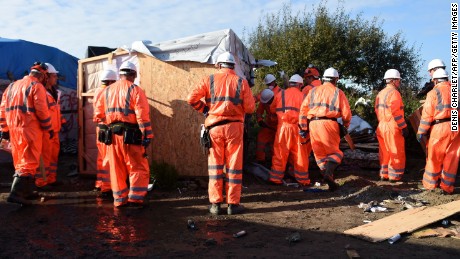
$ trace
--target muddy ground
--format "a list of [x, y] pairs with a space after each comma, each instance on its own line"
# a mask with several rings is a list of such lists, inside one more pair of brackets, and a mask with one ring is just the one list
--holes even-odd
[[[3, 183], [10, 183], [13, 170], [11, 164], [2, 164], [0, 179], [0, 258], [109, 258], [128, 257], [151, 258], [173, 257], [214, 258], [285, 258], [292, 257], [347, 258], [346, 247], [354, 249], [362, 258], [460, 258], [460, 239], [435, 237], [418, 239], [408, 233], [399, 241], [391, 246], [388, 242], [372, 243], [342, 234], [345, 230], [362, 225], [365, 220], [373, 221], [401, 211], [403, 204], [387, 203], [389, 211], [376, 213], [365, 212], [357, 206], [362, 202], [381, 201], [399, 196], [426, 201], [433, 206], [460, 199], [459, 178], [455, 194], [448, 196], [420, 191], [418, 187], [421, 180], [420, 170], [424, 165], [423, 159], [408, 159], [408, 172], [403, 183], [379, 182], [377, 170], [358, 167], [356, 162], [341, 166], [337, 177], [341, 186], [339, 190], [332, 193], [324, 191], [325, 186], [316, 187], [308, 192], [292, 187], [267, 185], [252, 175], [244, 174], [242, 202], [248, 210], [244, 214], [211, 216], [207, 211], [208, 200], [205, 179], [184, 179], [185, 187], [172, 191], [153, 190], [149, 195], [149, 206], [142, 209], [114, 209], [111, 202], [99, 200], [93, 190], [94, 179], [76, 176], [68, 177], [72, 164], [76, 164], [76, 158], [66, 155], [61, 157], [57, 176], [65, 183], [51, 192], [41, 193], [45, 198], [44, 202], [37, 201], [35, 205], [24, 207], [4, 202], [9, 189]], [[319, 172], [312, 168], [311, 175], [313, 183], [319, 181]], [[186, 227], [189, 218], [194, 221], [198, 229], [194, 231]], [[244, 229], [247, 234], [236, 239], [232, 235]], [[460, 214], [449, 219], [460, 221]], [[441, 223], [437, 222], [429, 227], [440, 227]]]

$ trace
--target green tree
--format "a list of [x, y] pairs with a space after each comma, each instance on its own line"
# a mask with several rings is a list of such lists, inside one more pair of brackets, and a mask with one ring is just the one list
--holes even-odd
[[[253, 55], [260, 59], [269, 59], [278, 62], [278, 66], [258, 70], [256, 83], [259, 88], [263, 88], [262, 79], [266, 73], [272, 73], [279, 76], [278, 71], [283, 70], [289, 75], [296, 73], [302, 75], [308, 64], [313, 64], [319, 68], [321, 73], [328, 67], [334, 67], [339, 71], [342, 85], [355, 85], [346, 92], [352, 96], [366, 96], [373, 99], [376, 90], [383, 86], [383, 75], [387, 69], [394, 68], [399, 70], [403, 78], [401, 90], [403, 97], [411, 99], [405, 101], [414, 102], [413, 93], [417, 88], [421, 79], [418, 74], [421, 59], [415, 46], [408, 46], [401, 32], [391, 36], [386, 34], [381, 27], [382, 23], [377, 17], [370, 21], [364, 20], [360, 14], [352, 18], [345, 10], [341, 3], [334, 12], [327, 9], [324, 1], [317, 6], [309, 9], [305, 6], [304, 10], [296, 13], [292, 11], [290, 4], [284, 4], [280, 12], [267, 14], [260, 19], [257, 27], [248, 33], [247, 42]], [[418, 104], [411, 104], [409, 112]]]

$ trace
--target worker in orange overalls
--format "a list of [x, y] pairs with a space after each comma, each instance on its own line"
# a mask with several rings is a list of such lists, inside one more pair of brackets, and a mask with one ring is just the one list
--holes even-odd
[[[108, 199], [112, 197], [111, 183], [110, 178], [110, 168], [106, 150], [107, 146], [102, 142], [98, 141], [99, 137], [99, 129], [108, 129], [108, 126], [103, 122], [96, 119], [95, 122], [97, 123], [96, 132], [96, 143], [98, 151], [97, 158], [97, 172], [96, 177], [95, 188], [99, 191], [98, 196], [104, 199]], [[108, 69], [101, 72], [100, 77], [101, 83], [100, 87], [96, 88], [94, 93], [93, 106], [95, 112], [96, 106], [97, 101], [100, 97], [105, 88], [117, 81], [117, 75], [115, 71]]]
[[271, 157], [273, 149], [273, 143], [275, 138], [277, 125], [277, 117], [276, 113], [270, 113], [270, 104], [267, 104], [273, 96], [283, 90], [276, 84], [276, 80], [275, 76], [271, 74], [267, 74], [263, 81], [271, 92], [266, 91], [262, 91], [260, 95], [260, 102], [258, 107], [256, 111], [256, 115], [257, 121], [260, 127], [257, 137], [256, 155], [256, 159], [259, 164], [266, 165], [266, 159]]
[[330, 191], [334, 191], [338, 188], [338, 184], [334, 180], [334, 173], [338, 165], [342, 162], [343, 156], [343, 152], [339, 149], [340, 139], [340, 130], [337, 118], [342, 118], [345, 129], [349, 127], [351, 119], [351, 112], [348, 101], [343, 91], [336, 87], [339, 78], [339, 74], [337, 70], [333, 68], [328, 68], [323, 75], [323, 84], [312, 89], [306, 97], [301, 107], [300, 112], [299, 119], [301, 127], [300, 134], [306, 136], [309, 132], [313, 152], [318, 166], [325, 181], [328, 185]]
[[[143, 207], [145, 205], [145, 199], [150, 177], [150, 170], [146, 154], [146, 150], [153, 137], [153, 133], [149, 113], [150, 108], [144, 92], [134, 81], [137, 76], [137, 68], [131, 61], [126, 61], [121, 64], [119, 71], [120, 79], [108, 87], [104, 89], [97, 101], [94, 116], [95, 121], [104, 123], [109, 126], [107, 130], [99, 128], [98, 135], [105, 134], [104, 140], [107, 147], [107, 155], [109, 160], [110, 172], [111, 188], [113, 192], [114, 204], [115, 207]], [[126, 183], [129, 177], [129, 189]]]
[[[209, 148], [208, 163], [209, 183], [208, 192], [211, 205], [209, 210], [211, 214], [218, 215], [220, 212], [220, 205], [224, 201], [223, 196], [224, 178], [225, 184], [226, 201], [228, 205], [227, 212], [228, 215], [243, 213], [244, 207], [240, 204], [243, 167], [243, 142], [244, 120], [245, 114], [253, 114], [255, 107], [254, 99], [247, 80], [237, 75], [234, 70], [235, 66], [235, 60], [233, 55], [227, 51], [218, 56], [216, 63], [218, 72], [204, 78], [200, 83], [190, 94], [187, 101], [195, 110], [202, 112], [206, 117], [205, 122], [205, 126], [209, 131], [209, 135], [211, 142], [211, 147]], [[222, 172], [225, 166], [227, 173]], [[200, 99], [205, 98], [206, 103]]]
[[303, 78], [295, 73], [289, 80], [289, 88], [279, 93], [275, 96], [270, 108], [271, 112], [277, 113], [278, 123], [274, 146], [274, 154], [272, 160], [272, 167], [270, 173], [269, 181], [275, 184], [282, 184], [287, 162], [290, 161], [293, 166], [295, 179], [300, 185], [305, 186], [310, 184], [308, 169], [309, 163], [307, 149], [301, 144], [307, 140], [299, 136], [299, 110], [305, 96], [301, 93], [300, 89], [303, 85]]
[[449, 81], [447, 72], [443, 69], [439, 67], [433, 74], [432, 78], [435, 85], [433, 89], [428, 93], [424, 104], [419, 127], [417, 133], [417, 139], [419, 143], [423, 135], [430, 135], [427, 147], [427, 156], [425, 170], [423, 177], [423, 186], [428, 190], [432, 190], [438, 187], [442, 189], [444, 194], [450, 194], [454, 191], [454, 187], [459, 161], [460, 139], [460, 134], [456, 131], [451, 131], [451, 112], [455, 109], [451, 107], [451, 85]]
[[401, 77], [399, 72], [395, 69], [390, 69], [385, 72], [384, 79], [386, 82], [386, 87], [378, 93], [375, 102], [375, 111], [379, 123], [376, 132], [379, 144], [380, 178], [383, 181], [389, 180], [393, 182], [401, 180], [405, 170], [405, 163], [406, 159], [405, 152], [405, 144], [404, 139], [408, 137], [409, 133], [407, 127], [404, 116], [404, 105], [399, 90]]
[[308, 95], [308, 92], [315, 87], [321, 85], [321, 81], [319, 79], [320, 74], [318, 69], [314, 66], [310, 64], [308, 68], [305, 70], [304, 75], [305, 86], [302, 88], [302, 92], [305, 96]]
[[44, 63], [48, 66], [47, 75], [48, 79], [45, 86], [47, 97], [47, 103], [51, 118], [54, 134], [51, 140], [48, 136], [44, 136], [43, 140], [42, 155], [43, 162], [45, 169], [45, 178], [39, 171], [36, 175], [35, 180], [35, 185], [41, 190], [50, 190], [50, 187], [58, 185], [57, 178], [57, 173], [58, 159], [60, 148], [59, 134], [63, 120], [61, 116], [58, 91], [55, 87], [57, 84], [59, 70], [58, 72], [53, 65], [49, 63]]
[[31, 72], [22, 79], [10, 84], [3, 94], [2, 101], [0, 107], [0, 123], [2, 131], [0, 138], [10, 140], [12, 147], [12, 153], [15, 170], [14, 179], [12, 184], [11, 191], [7, 198], [7, 202], [22, 204], [26, 204], [30, 203], [29, 198], [33, 195], [34, 179], [36, 171], [39, 166], [40, 154], [42, 151], [42, 143], [43, 135], [48, 135], [49, 138], [53, 138], [54, 134], [51, 123], [51, 119], [46, 101], [46, 88], [42, 85], [47, 83], [47, 67], [45, 63], [37, 62], [31, 68]]

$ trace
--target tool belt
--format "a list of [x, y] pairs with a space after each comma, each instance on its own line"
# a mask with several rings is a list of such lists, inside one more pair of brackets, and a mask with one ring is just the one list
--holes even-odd
[[236, 121], [230, 120], [223, 120], [221, 121], [220, 121], [212, 125], [207, 127], [208, 130], [212, 129], [213, 127], [220, 126], [230, 123], [235, 122], [240, 122], [242, 121], [234, 120]]
[[114, 134], [119, 135], [123, 135], [123, 143], [126, 144], [140, 145], [142, 144], [143, 136], [142, 132], [140, 129], [138, 124], [129, 123], [125, 122], [115, 122], [108, 125], [109, 130]]
[[322, 117], [313, 117], [309, 119], [310, 121], [315, 120], [328, 120], [337, 121], [337, 120], [336, 118]]
[[110, 128], [107, 125], [103, 124], [98, 124], [97, 126], [99, 129], [98, 133], [97, 138], [99, 142], [107, 145], [111, 145], [112, 143], [112, 132]]
[[440, 123], [449, 122], [451, 121], [451, 118], [449, 117], [447, 118], [435, 120], [431, 123], [431, 126], [433, 126]]
[[321, 117], [313, 117], [309, 119], [309, 122], [315, 120], [329, 120], [334, 121], [338, 123], [339, 128], [339, 132], [340, 138], [342, 138], [348, 134], [348, 133], [347, 129], [343, 126], [343, 124], [337, 122], [337, 119], [338, 118]]
[[235, 122], [239, 122], [241, 121], [223, 120], [205, 128], [204, 124], [201, 125], [200, 138], [200, 142], [201, 146], [208, 149], [211, 148], [211, 140], [209, 132], [213, 127], [220, 126], [230, 123]]
[[204, 124], [201, 124], [200, 139], [200, 145], [204, 148], [209, 149], [211, 146], [211, 141], [209, 133], [209, 129], [204, 126]]

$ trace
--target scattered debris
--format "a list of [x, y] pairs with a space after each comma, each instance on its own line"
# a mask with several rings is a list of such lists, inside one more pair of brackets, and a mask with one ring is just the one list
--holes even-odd
[[367, 204], [362, 202], [358, 205], [358, 207], [363, 209], [364, 212], [380, 212], [387, 211], [387, 208], [378, 205], [380, 204], [376, 201], [372, 201], [368, 203]]
[[285, 239], [289, 242], [290, 246], [293, 242], [294, 243], [301, 241], [301, 236], [299, 232], [295, 232], [291, 234]]
[[243, 231], [240, 231], [234, 234], [233, 236], [234, 238], [238, 238], [243, 236], [247, 234], [245, 230], [241, 230]]
[[398, 241], [401, 237], [401, 236], [399, 233], [395, 235], [388, 239], [389, 244], [393, 244]]
[[148, 184], [148, 189], [147, 187], [148, 192], [152, 191], [154, 184]]
[[460, 199], [452, 202], [436, 206], [430, 207], [425, 206], [409, 210], [405, 210], [367, 224], [344, 231], [345, 234], [350, 235], [372, 242], [379, 242], [387, 239], [399, 233], [410, 233], [415, 231], [430, 224], [449, 217], [459, 212], [460, 212]]
[[188, 219], [187, 222], [187, 227], [192, 230], [198, 230], [198, 229], [195, 223], [192, 219]]
[[282, 182], [284, 186], [298, 188], [299, 186], [299, 184], [297, 183], [290, 183], [289, 181], [289, 183], [284, 180], [282, 180]]

